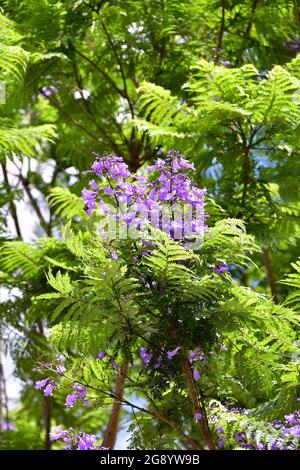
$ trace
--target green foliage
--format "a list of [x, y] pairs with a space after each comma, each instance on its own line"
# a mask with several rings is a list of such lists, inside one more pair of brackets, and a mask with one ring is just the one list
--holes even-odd
[[287, 298], [285, 302], [286, 305], [292, 305], [295, 310], [299, 310], [300, 304], [300, 262], [299, 260], [296, 262], [291, 264], [295, 272], [288, 274], [284, 280], [281, 280], [281, 283], [291, 286], [295, 289]]

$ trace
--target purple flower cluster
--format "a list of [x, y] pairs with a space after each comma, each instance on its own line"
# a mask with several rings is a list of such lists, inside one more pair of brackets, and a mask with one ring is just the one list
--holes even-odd
[[80, 430], [76, 435], [72, 427], [68, 430], [62, 430], [61, 426], [57, 426], [50, 434], [50, 441], [62, 441], [64, 444], [64, 450], [109, 450], [106, 448], [101, 445], [97, 444], [97, 437], [93, 434], [88, 434]]
[[146, 348], [141, 347], [140, 350], [140, 356], [143, 361], [146, 365], [150, 362], [153, 356], [152, 352], [147, 350]]
[[220, 275], [229, 271], [229, 269], [225, 262], [220, 264], [218, 264], [213, 267], [213, 270], [215, 274]]
[[[223, 425], [218, 425], [219, 419], [218, 415], [214, 415], [210, 416], [210, 421], [217, 427], [216, 432], [219, 437], [219, 448], [223, 448], [225, 444], [225, 433], [229, 448], [234, 447], [250, 450], [292, 450], [299, 449], [300, 445], [300, 409], [293, 413], [286, 415], [284, 421], [277, 420], [272, 422], [267, 422], [261, 423], [249, 421], [243, 428], [232, 436], [228, 435], [228, 431], [230, 431], [230, 424], [226, 435]], [[247, 415], [246, 410], [239, 408], [230, 408], [226, 411], [236, 414]], [[228, 423], [233, 421], [232, 415]]]
[[96, 204], [96, 199], [98, 195], [99, 191], [99, 188], [97, 184], [93, 179], [89, 184], [92, 189], [92, 191], [85, 188], [82, 191], [82, 196], [84, 200], [85, 204], [85, 209], [88, 215], [90, 215], [95, 208]]
[[201, 375], [199, 370], [203, 365], [207, 364], [207, 360], [205, 355], [199, 346], [195, 351], [190, 350], [189, 353], [189, 362], [193, 368], [193, 378], [197, 383], [200, 379]]
[[69, 408], [73, 407], [73, 405], [79, 401], [86, 405], [86, 406], [90, 406], [90, 402], [86, 399], [87, 393], [87, 388], [77, 384], [75, 384], [71, 387], [76, 391], [71, 394], [67, 395], [66, 400], [66, 406]]
[[169, 360], [173, 359], [173, 357], [175, 357], [181, 348], [182, 347], [176, 347], [175, 349], [167, 352], [167, 355]]
[[194, 415], [194, 419], [197, 421], [199, 421], [203, 419], [203, 415], [199, 412], [196, 412]]
[[3, 431], [12, 431], [16, 430], [16, 428], [14, 424], [12, 422], [8, 421], [5, 421], [1, 423], [0, 428]]
[[[149, 365], [150, 362], [153, 357], [153, 353], [149, 350], [141, 346], [140, 351], [140, 356], [143, 361], [145, 365]], [[172, 360], [178, 353], [181, 348], [180, 346], [179, 346], [174, 349], [166, 352], [166, 357], [167, 355], [168, 360]], [[154, 369], [158, 369], [161, 365], [163, 354], [164, 352], [164, 348], [161, 348], [161, 352], [154, 365]]]
[[[207, 216], [204, 212], [204, 197], [206, 193], [206, 189], [200, 189], [193, 185], [186, 171], [194, 170], [194, 165], [188, 162], [179, 152], [169, 151], [165, 160], [158, 158], [152, 166], [147, 166], [147, 176], [139, 176], [132, 174], [121, 157], [106, 154], [101, 159], [98, 155], [92, 166], [92, 170], [97, 177], [104, 177], [108, 184], [103, 190], [100, 197], [99, 186], [94, 180], [90, 182], [91, 189], [84, 188], [82, 192], [86, 212], [90, 215], [96, 207], [97, 199], [103, 213], [114, 218], [124, 226], [134, 228], [139, 231], [146, 230], [150, 227], [162, 230], [169, 234], [173, 239], [183, 239], [202, 235], [207, 229], [205, 222]], [[116, 253], [111, 254], [113, 259], [117, 258]], [[104, 232], [103, 239], [107, 236]]]
[[100, 360], [107, 358], [112, 367], [117, 371], [119, 370], [119, 364], [115, 361], [114, 356], [110, 355], [103, 351], [99, 351], [96, 355], [96, 358]]
[[225, 67], [228, 67], [232, 64], [228, 61], [223, 61], [222, 60], [221, 65]]
[[[205, 355], [199, 347], [194, 351], [189, 351], [188, 358], [190, 364], [192, 368], [193, 377], [196, 382], [198, 382], [201, 376], [200, 371], [203, 366], [207, 364], [207, 360]], [[182, 348], [179, 346], [174, 349], [169, 351], [164, 352], [164, 348], [162, 348], [159, 356], [153, 363], [154, 370], [160, 368], [164, 354], [170, 362], [179, 352]], [[140, 356], [146, 366], [150, 366], [151, 362], [155, 355], [148, 349], [141, 347], [140, 350]]]
[[55, 387], [55, 385], [54, 381], [48, 378], [37, 381], [35, 384], [35, 389], [38, 390], [44, 389], [44, 394], [46, 397], [51, 396], [53, 395], [53, 391]]
[[285, 41], [284, 46], [285, 48], [291, 52], [296, 54], [297, 53], [300, 51], [300, 38], [294, 34], [291, 36], [291, 40], [289, 40]]
[[126, 163], [124, 162], [122, 157], [118, 157], [114, 155], [106, 154], [103, 158], [99, 158], [96, 154], [96, 159], [92, 166], [92, 169], [96, 176], [101, 177], [102, 175], [111, 177], [114, 180], [120, 182], [130, 176], [132, 175]]
[[48, 85], [50, 86], [44, 86], [41, 91], [40, 96], [46, 97], [47, 98], [51, 96], [51, 95], [56, 93], [60, 90], [53, 85]]

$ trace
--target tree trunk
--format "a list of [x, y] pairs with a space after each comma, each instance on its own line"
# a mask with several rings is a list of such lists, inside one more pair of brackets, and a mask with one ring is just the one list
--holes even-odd
[[[115, 398], [112, 409], [108, 425], [107, 427], [102, 445], [111, 449], [113, 449], [115, 445], [118, 431], [121, 412], [121, 401], [117, 398]], [[117, 397], [122, 398], [124, 393], [124, 388], [128, 366], [128, 361], [126, 361], [122, 364], [120, 373], [117, 379], [115, 393]]]

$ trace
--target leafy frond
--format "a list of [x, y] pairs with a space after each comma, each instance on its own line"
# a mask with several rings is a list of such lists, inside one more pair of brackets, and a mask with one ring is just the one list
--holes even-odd
[[284, 305], [291, 306], [295, 309], [298, 310], [300, 309], [300, 260], [297, 261], [291, 265], [294, 269], [296, 272], [291, 273], [286, 275], [285, 279], [284, 279], [280, 281], [281, 283], [292, 287], [295, 289], [287, 298], [284, 304]]
[[21, 157], [26, 156], [34, 156], [38, 155], [38, 148], [45, 142], [54, 141], [55, 133], [55, 126], [50, 124], [41, 125], [25, 127], [21, 127], [15, 126], [11, 120], [4, 118], [0, 118], [0, 137], [1, 153], [0, 151], [1, 160], [4, 160], [8, 153], [13, 153], [17, 154]]
[[49, 201], [50, 206], [54, 208], [54, 213], [68, 220], [77, 217], [87, 217], [84, 211], [84, 207], [82, 199], [76, 195], [72, 193], [66, 188], [57, 187], [50, 190]]

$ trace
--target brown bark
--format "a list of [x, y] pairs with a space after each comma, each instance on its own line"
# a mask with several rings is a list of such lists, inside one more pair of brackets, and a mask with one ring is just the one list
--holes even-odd
[[225, 0], [221, 0], [221, 6], [222, 10], [221, 17], [221, 21], [220, 28], [218, 36], [218, 46], [217, 44], [218, 51], [218, 55], [219, 57], [222, 49], [222, 47], [223, 37], [225, 29]]
[[203, 439], [206, 443], [210, 451], [211, 450], [216, 450], [216, 447], [212, 439], [212, 438], [208, 423], [206, 413], [204, 402], [202, 401], [201, 405], [199, 404], [197, 390], [194, 381], [189, 363], [185, 363], [183, 366], [183, 372], [189, 392], [190, 397], [192, 402], [194, 414], [201, 413], [202, 417], [199, 421], [197, 421], [199, 427], [200, 433]]
[[[51, 398], [50, 396], [48, 397], [44, 397], [44, 401], [42, 411], [43, 418], [45, 431], [44, 448], [44, 450], [51, 450], [52, 442], [50, 441], [51, 421], [52, 414], [51, 413]], [[38, 318], [37, 325], [38, 331], [41, 336], [45, 335], [44, 334], [44, 328], [43, 321], [39, 319]]]
[[115, 449], [114, 448], [116, 441], [118, 431], [121, 412], [122, 399], [124, 392], [125, 381], [128, 368], [128, 361], [126, 361], [121, 365], [121, 370], [117, 378], [115, 392], [116, 397], [114, 401], [110, 417], [102, 445], [111, 449]]
[[44, 423], [45, 429], [45, 433], [44, 450], [51, 450], [50, 432], [51, 430], [51, 397], [45, 397], [45, 402], [43, 407]]

